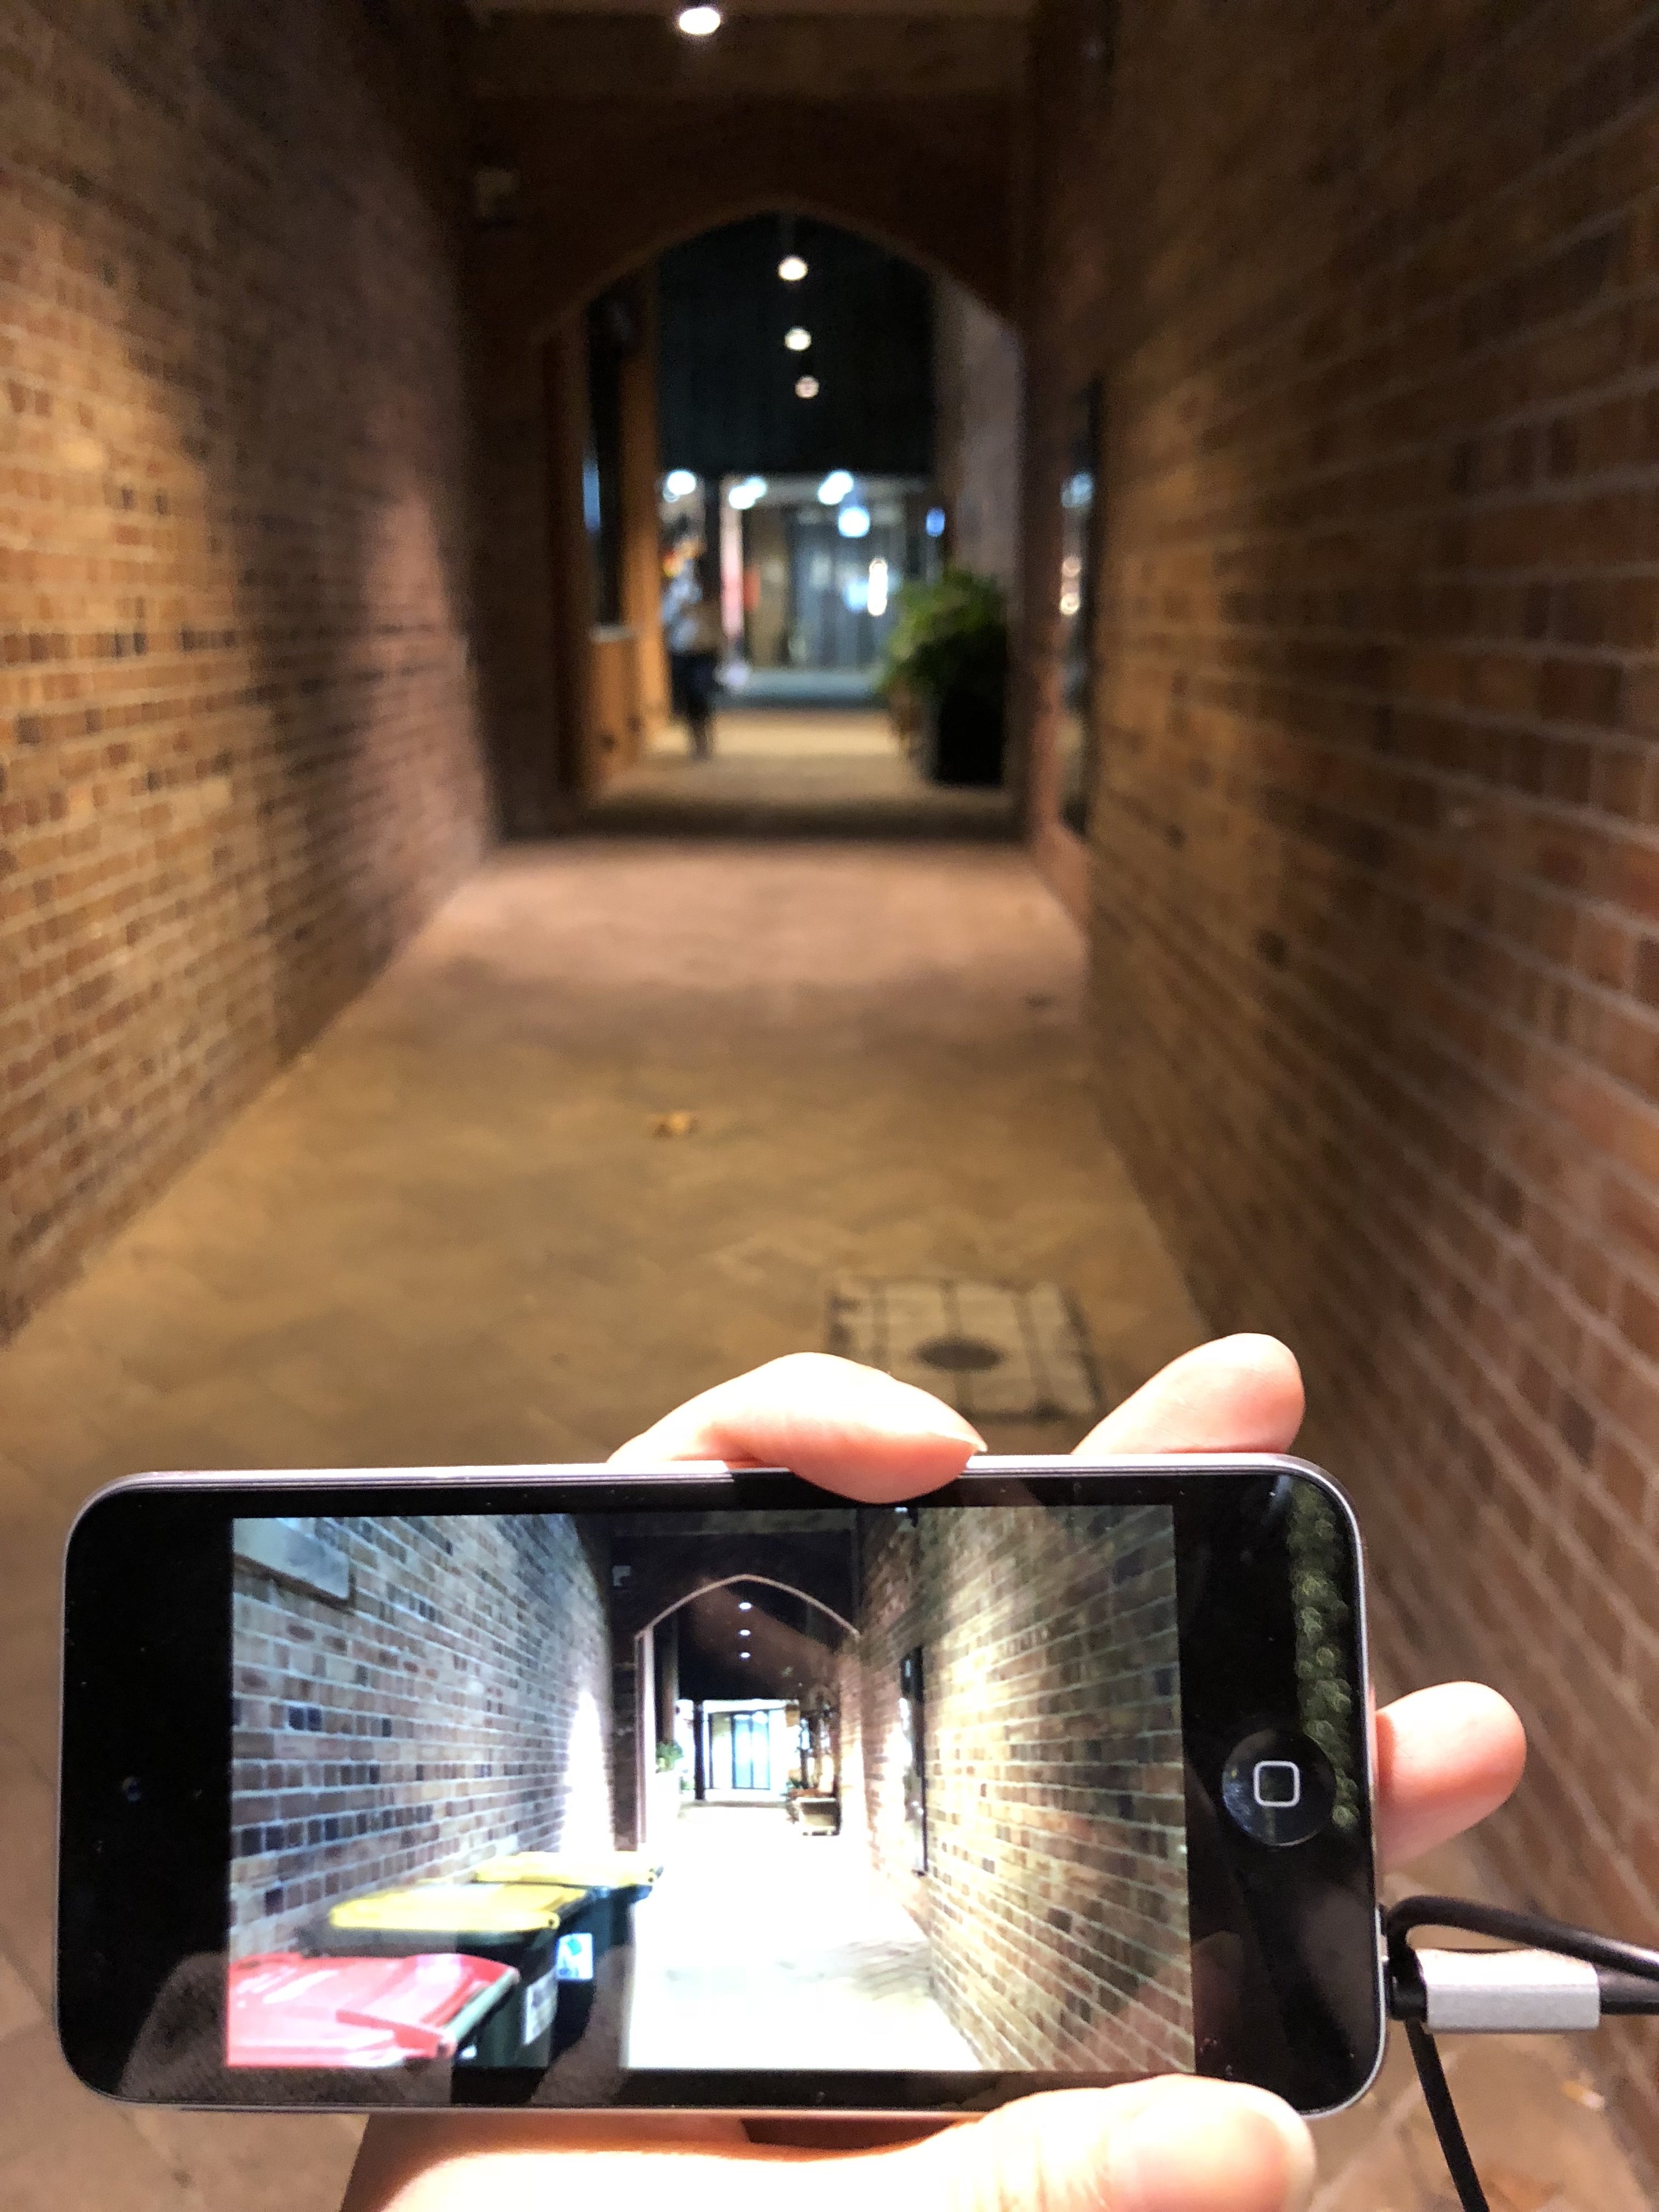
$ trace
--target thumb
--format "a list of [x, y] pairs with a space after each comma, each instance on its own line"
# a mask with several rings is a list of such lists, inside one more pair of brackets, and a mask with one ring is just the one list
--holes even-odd
[[947, 2206], [951, 2212], [1302, 2212], [1312, 2191], [1316, 2160], [1309, 2130], [1290, 2107], [1263, 2090], [1171, 2077], [1104, 2091], [1064, 2091], [1025, 2098], [981, 2119], [881, 2159], [879, 2200], [871, 2212], [901, 2212], [918, 2203]]

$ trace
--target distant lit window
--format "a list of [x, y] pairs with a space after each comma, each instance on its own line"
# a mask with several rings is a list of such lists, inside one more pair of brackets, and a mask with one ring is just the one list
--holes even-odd
[[866, 610], [872, 617], [878, 618], [885, 614], [889, 604], [890, 585], [889, 564], [884, 558], [875, 558], [870, 563], [867, 580]]

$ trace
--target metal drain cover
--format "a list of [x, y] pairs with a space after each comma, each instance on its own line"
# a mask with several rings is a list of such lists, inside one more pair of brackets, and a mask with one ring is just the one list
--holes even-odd
[[843, 1278], [834, 1283], [829, 1302], [827, 1346], [831, 1352], [878, 1367], [943, 1399], [970, 1419], [1093, 1421], [1100, 1411], [1099, 1395], [1085, 1339], [1069, 1300], [1058, 1284], [1042, 1283], [1025, 1288], [963, 1279]]

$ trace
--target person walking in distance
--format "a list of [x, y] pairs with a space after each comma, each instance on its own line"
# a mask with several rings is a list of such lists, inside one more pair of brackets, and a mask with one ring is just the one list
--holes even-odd
[[665, 595], [665, 621], [667, 631], [672, 699], [675, 710], [686, 724], [694, 759], [707, 760], [712, 757], [714, 714], [724, 634], [719, 602], [702, 588], [696, 552], [688, 550]]

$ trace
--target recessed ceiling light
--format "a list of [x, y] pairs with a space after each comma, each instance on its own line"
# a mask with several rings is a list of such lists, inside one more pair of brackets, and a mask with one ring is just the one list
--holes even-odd
[[745, 1650], [741, 1652], [738, 1655], [740, 1660], [746, 1662], [750, 1660], [750, 1655]]
[[789, 330], [785, 336], [784, 343], [790, 351], [802, 352], [809, 349], [812, 343], [811, 334], [803, 327], [797, 325]]
[[694, 5], [682, 9], [676, 18], [676, 27], [682, 34], [694, 38], [709, 37], [720, 27], [723, 19], [721, 10], [714, 5]]
[[739, 1601], [738, 1609], [741, 1612], [746, 1612], [752, 1609], [751, 1601]]
[[805, 401], [817, 397], [820, 388], [818, 380], [809, 375], [798, 380], [794, 387], [796, 396]]
[[738, 1631], [740, 1638], [747, 1638], [751, 1636], [752, 1632], [745, 1626]]
[[792, 283], [802, 281], [808, 273], [808, 264], [799, 254], [792, 253], [786, 256], [780, 263], [777, 273], [782, 281]]

